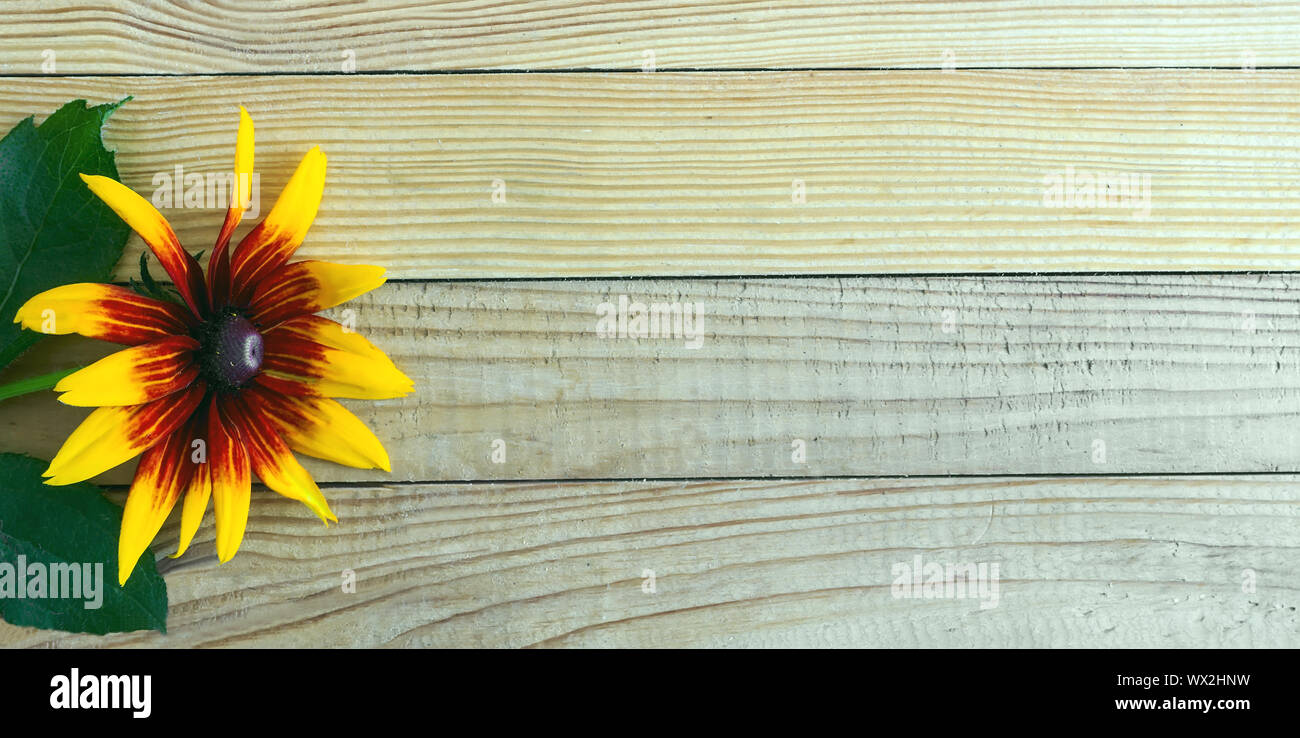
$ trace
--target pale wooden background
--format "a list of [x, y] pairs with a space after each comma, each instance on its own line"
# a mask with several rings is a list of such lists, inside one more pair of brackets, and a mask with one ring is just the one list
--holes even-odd
[[[415, 396], [353, 406], [393, 452], [391, 476], [311, 462], [341, 522], [326, 531], [299, 504], [258, 492], [241, 554], [218, 568], [209, 519], [184, 558], [160, 560], [171, 592], [170, 633], [91, 638], [0, 626], [0, 645], [325, 646], [1299, 646], [1300, 304], [1295, 299], [1300, 193], [1300, 8], [1295, 3], [975, 2], [576, 3], [545, 0], [481, 8], [461, 3], [222, 3], [9, 3], [0, 26], [0, 122], [44, 114], [71, 97], [101, 102], [134, 95], [105, 131], [126, 183], [150, 193], [155, 172], [226, 170], [238, 103], [257, 121], [262, 197], [268, 205], [305, 149], [319, 143], [331, 157], [325, 201], [302, 256], [389, 266], [396, 281], [351, 305], [359, 326], [417, 381]], [[623, 294], [647, 301], [694, 300], [706, 315], [704, 345], [597, 338], [595, 305]], [[1151, 174], [1152, 213], [1043, 208], [1043, 178], [1065, 169]], [[923, 560], [1000, 564], [1000, 601], [892, 598], [892, 566]], [[0, 448], [49, 456], [84, 413], [41, 395], [0, 404]], [[10, 371], [13, 377], [92, 359], [105, 349], [74, 337], [47, 340]], [[223, 216], [219, 210], [167, 211], [191, 249], [208, 247]], [[130, 464], [101, 478], [120, 500]], [[155, 545], [160, 556], [174, 550], [174, 522]], [[133, 239], [118, 276], [127, 277], [141, 244]], [[507, 202], [491, 202], [492, 180], [506, 181]], [[490, 462], [493, 440], [506, 442], [506, 464]], [[807, 203], [791, 202], [792, 181], [805, 182]], [[807, 443], [806, 463], [791, 461], [793, 440]], [[1195, 274], [1204, 270], [1272, 270], [1271, 274]]]

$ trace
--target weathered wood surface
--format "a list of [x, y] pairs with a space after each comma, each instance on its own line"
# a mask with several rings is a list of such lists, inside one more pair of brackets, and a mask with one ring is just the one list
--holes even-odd
[[[226, 173], [231, 165], [237, 104], [247, 105], [257, 123], [261, 212], [266, 212], [306, 148], [320, 143], [331, 161], [321, 213], [302, 252], [305, 257], [385, 264], [397, 278], [1012, 271], [1250, 269], [1293, 269], [1300, 265], [1300, 115], [1300, 75], [1285, 71], [1154, 70], [1150, 71], [852, 72], [638, 74], [33, 78], [0, 80], [0, 119], [47, 113], [72, 97], [103, 101], [136, 96], [112, 117], [106, 133], [125, 182], [150, 197], [180, 166], [186, 174]], [[1133, 175], [1150, 196], [1150, 213], [1138, 201], [1128, 205], [1047, 207], [1048, 179], [1069, 173], [1079, 189], [1083, 175]], [[212, 207], [164, 209], [193, 252], [210, 247], [223, 217], [224, 199], [213, 198]], [[130, 276], [140, 244], [136, 239], [117, 276]], [[504, 203], [492, 200], [497, 180], [504, 188]]]
[[[183, 558], [162, 560], [172, 602], [167, 635], [70, 636], [0, 625], [0, 643], [11, 646], [733, 646], [1250, 647], [1298, 645], [1300, 576], [1294, 564], [1300, 541], [1300, 478], [1278, 476], [1193, 479], [1128, 479], [846, 480], [394, 486], [330, 490], [341, 523], [327, 530], [284, 498], [257, 492], [243, 549], [230, 563], [217, 566], [210, 517]], [[895, 599], [896, 565], [911, 567], [919, 555], [923, 564], [998, 564], [998, 595], [993, 607], [991, 576], [984, 597]], [[175, 524], [163, 529], [156, 550], [174, 552]], [[356, 577], [354, 593], [341, 586], [348, 571]]]
[[389, 1], [385, 2], [267, 2], [244, 0], [214, 4], [113, 0], [91, 4], [70, 0], [7, 0], [0, 32], [0, 74], [34, 74], [52, 71], [59, 74], [237, 72], [241, 73], [496, 69], [642, 69], [650, 51], [658, 69], [852, 67], [937, 68], [946, 63], [971, 67], [1293, 66], [1300, 63], [1300, 6], [1293, 2], [1178, 1], [1156, 5], [1135, 0], [1092, 0], [1083, 4], [1026, 0], [972, 2], [916, 0], [893, 2], [853, 0], [746, 2], [695, 0], [590, 3], [571, 0], [531, 0], [503, 3]]
[[[1121, 275], [1113, 276], [803, 278], [758, 280], [630, 280], [391, 284], [331, 315], [348, 321], [388, 353], [415, 380], [416, 392], [405, 399], [348, 403], [374, 428], [395, 459], [392, 475], [315, 462], [310, 467], [318, 479], [337, 482], [799, 475], [1240, 473], [1300, 470], [1300, 316], [1296, 275]], [[49, 393], [8, 401], [0, 410], [0, 447], [50, 458], [87, 410], [59, 405]], [[600, 304], [618, 304], [621, 295], [645, 304], [677, 302], [701, 315], [699, 349], [690, 349], [688, 337], [612, 338], [597, 334]], [[69, 365], [71, 347], [86, 361], [107, 347], [72, 336], [49, 340], [13, 371], [35, 373]], [[105, 477], [108, 482], [128, 482], [129, 465]], [[501, 464], [492, 459], [498, 438], [505, 449]], [[796, 460], [794, 443], [803, 443], [807, 461]]]
[[[1300, 264], [1300, 73], [1300, 26], [1297, 3], [870, 2], [464, 3], [83, 3], [9, 1], [0, 24], [0, 120], [45, 115], [69, 99], [135, 99], [115, 114], [105, 134], [127, 184], [150, 196], [158, 174], [227, 172], [239, 103], [256, 119], [262, 210], [268, 209], [302, 152], [319, 143], [331, 158], [325, 201], [301, 257], [387, 265], [396, 281], [349, 306], [351, 318], [416, 380], [415, 396], [352, 406], [389, 446], [391, 476], [309, 461], [341, 522], [326, 530], [300, 505], [259, 489], [240, 556], [218, 567], [210, 515], [185, 558], [161, 560], [172, 600], [168, 633], [94, 638], [0, 626], [0, 646], [1299, 646], [1300, 306], [1295, 275], [1065, 274], [1078, 271], [1295, 270]], [[643, 302], [697, 302], [704, 319], [703, 341], [597, 337], [597, 305], [624, 295]], [[918, 555], [926, 564], [998, 564], [998, 606], [982, 609], [980, 598], [896, 599], [890, 586]], [[0, 448], [50, 456], [85, 412], [38, 395], [0, 403]], [[1150, 176], [1150, 207], [1045, 206], [1049, 179], [1067, 174]], [[0, 380], [96, 358], [106, 347], [67, 336], [42, 343]], [[225, 206], [164, 209], [191, 251], [210, 247]], [[499, 282], [494, 277], [661, 277], [657, 279]], [[574, 70], [555, 74], [383, 74], [467, 70]], [[955, 272], [1017, 272], [1020, 276], [823, 276]], [[116, 277], [131, 277], [141, 244], [133, 239]], [[159, 556], [174, 551], [174, 520], [154, 544]], [[130, 464], [98, 480], [116, 486], [130, 480]]]

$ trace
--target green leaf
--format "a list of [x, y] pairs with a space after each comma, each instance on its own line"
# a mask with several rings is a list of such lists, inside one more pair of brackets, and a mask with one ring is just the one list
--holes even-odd
[[[88, 483], [54, 487], [43, 484], [41, 474], [47, 463], [18, 454], [4, 453], [0, 455], [0, 617], [15, 625], [97, 634], [150, 629], [165, 632], [167, 607], [166, 584], [156, 570], [154, 558], [146, 551], [124, 588], [117, 584], [117, 539], [123, 511], [103, 497], [99, 489]], [[30, 590], [36, 567], [44, 571], [46, 594], [50, 594], [52, 564], [76, 564], [84, 573], [88, 565], [102, 601], [100, 608], [87, 609], [86, 581], [82, 581], [81, 597], [16, 598], [19, 558], [27, 570], [26, 582]]]
[[113, 154], [103, 147], [101, 132], [105, 120], [130, 97], [119, 102], [89, 107], [84, 100], [69, 102], [37, 126], [30, 117], [16, 125], [0, 142], [0, 368], [6, 366], [42, 336], [12, 323], [16, 311], [27, 299], [47, 289], [69, 283], [106, 281], [120, 258], [130, 230], [114, 212], [93, 195], [77, 175], [81, 173], [118, 177]]

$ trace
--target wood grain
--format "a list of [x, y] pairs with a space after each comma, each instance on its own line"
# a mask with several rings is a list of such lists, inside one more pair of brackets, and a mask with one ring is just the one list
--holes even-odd
[[[257, 123], [261, 210], [267, 210], [304, 150], [319, 143], [331, 158], [325, 202], [300, 257], [387, 265], [395, 282], [334, 312], [383, 347], [417, 382], [411, 398], [348, 404], [378, 432], [395, 461], [390, 475], [307, 461], [341, 521], [326, 530], [300, 504], [257, 489], [242, 553], [218, 567], [210, 513], [187, 556], [171, 561], [178, 525], [173, 519], [154, 543], [170, 592], [169, 632], [85, 637], [0, 625], [0, 647], [569, 646], [1299, 647], [1300, 533], [1300, 274], [1161, 274], [1170, 270], [1296, 270], [1300, 264], [1299, 76], [1300, 44], [1300, 3], [991, 1], [807, 2], [287, 2], [159, 3], [14, 0], [0, 25], [0, 129], [79, 97], [99, 102], [135, 95], [105, 130], [125, 183], [150, 196], [158, 175], [224, 173], [231, 163], [236, 105], [246, 104]], [[41, 394], [0, 403], [0, 448], [49, 457], [85, 413]], [[698, 349], [683, 336], [635, 339], [598, 336], [598, 305], [628, 301], [697, 304], [705, 324]], [[997, 565], [998, 598], [900, 599], [890, 585], [919, 557], [923, 563]], [[1048, 182], [1066, 174], [1150, 177], [1150, 205], [1046, 207]], [[96, 359], [107, 347], [69, 336], [42, 342], [0, 381]], [[164, 209], [191, 251], [209, 248], [224, 213], [219, 207]], [[388, 74], [384, 72], [574, 70], [555, 74]], [[132, 277], [141, 244], [133, 239], [116, 278]], [[97, 481], [122, 486], [131, 463]], [[1003, 271], [1017, 276], [902, 276]], [[511, 276], [589, 280], [488, 281]]]
[[[72, 97], [99, 101], [137, 96], [111, 118], [106, 134], [126, 183], [151, 197], [162, 175], [226, 172], [231, 165], [236, 104], [247, 104], [257, 122], [261, 212], [267, 211], [301, 154], [317, 143], [331, 156], [325, 200], [302, 256], [387, 265], [398, 278], [545, 276], [1113, 270], [1294, 269], [1300, 264], [1299, 76], [1290, 72], [1162, 71], [1103, 72], [635, 74], [51, 79], [0, 80], [0, 121], [46, 113]], [[1150, 176], [1151, 210], [1143, 219], [1140, 207], [1046, 208], [1047, 179], [1069, 172]], [[165, 209], [193, 252], [210, 247], [224, 213], [217, 207]], [[118, 276], [133, 274], [137, 239]], [[505, 203], [493, 203], [493, 180], [505, 183]], [[804, 182], [806, 203], [794, 203], [794, 181]]]
[[[394, 283], [329, 314], [347, 321], [389, 353], [416, 383], [417, 391], [405, 399], [347, 403], [378, 432], [395, 460], [393, 475], [312, 462], [315, 477], [330, 482], [513, 479], [958, 474], [1087, 474], [1267, 472], [1300, 470], [1300, 311], [1294, 299], [1300, 277], [1292, 275], [1005, 277]], [[10, 400], [0, 407], [0, 447], [50, 458], [87, 410], [59, 405], [49, 393]], [[692, 351], [685, 338], [608, 338], [597, 334], [599, 304], [618, 303], [621, 294], [630, 301], [692, 304], [703, 318], [700, 346]], [[15, 375], [53, 370], [106, 348], [83, 338], [48, 340], [14, 370]], [[129, 481], [129, 466], [105, 478], [112, 483]], [[497, 440], [505, 447], [502, 464], [492, 460]], [[806, 461], [794, 458], [796, 440], [804, 444]]]
[[949, 52], [954, 65], [977, 67], [1241, 66], [1248, 52], [1258, 65], [1288, 66], [1300, 63], [1300, 13], [1295, 2], [1175, 2], [1156, 5], [1128, 0], [1097, 0], [1080, 4], [1037, 0], [868, 2], [848, 0], [750, 2], [682, 0], [582, 3], [571, 0], [545, 0], [506, 2], [264, 2], [241, 0], [217, 4], [110, 1], [89, 5], [73, 0], [8, 0], [0, 33], [0, 73], [42, 73], [50, 49], [57, 74], [238, 72], [242, 73], [497, 69], [641, 69], [649, 50], [658, 69], [727, 68], [939, 68]]
[[[1293, 563], [1300, 540], [1300, 480], [1290, 477], [1187, 479], [812, 480], [808, 481], [396, 486], [332, 490], [341, 523], [328, 530], [299, 513], [296, 502], [256, 493], [243, 549], [229, 564], [216, 565], [210, 516], [184, 558], [162, 560], [170, 595], [169, 632], [87, 638], [0, 625], [0, 643], [7, 646], [328, 647], [351, 646], [553, 646], [1294, 647], [1300, 644], [1300, 578]], [[992, 606], [991, 567], [984, 598], [896, 598], [891, 585], [918, 555], [923, 564], [998, 564], [996, 606]], [[163, 529], [156, 551], [174, 551], [175, 524]], [[343, 591], [345, 571], [355, 574], [355, 592]], [[653, 572], [654, 592], [642, 590]]]

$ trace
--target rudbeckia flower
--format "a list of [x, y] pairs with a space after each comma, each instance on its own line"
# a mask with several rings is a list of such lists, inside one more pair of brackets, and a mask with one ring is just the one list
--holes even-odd
[[66, 485], [85, 480], [142, 454], [125, 506], [119, 541], [119, 583], [123, 585], [183, 494], [178, 557], [192, 542], [211, 497], [215, 511], [216, 551], [221, 563], [231, 559], [242, 541], [250, 508], [251, 470], [270, 489], [301, 502], [324, 521], [337, 521], [316, 483], [295, 457], [293, 451], [359, 468], [391, 470], [388, 455], [371, 430], [333, 398], [383, 399], [407, 395], [414, 385], [377, 347], [338, 323], [313, 314], [376, 288], [385, 281], [383, 267], [339, 265], [317, 261], [289, 262], [317, 213], [324, 186], [326, 156], [316, 147], [306, 154], [268, 215], [229, 254], [227, 245], [246, 208], [253, 166], [253, 123], [241, 106], [231, 202], [204, 275], [197, 260], [182, 247], [168, 222], [147, 200], [112, 178], [81, 175], [87, 186], [141, 236], [173, 281], [180, 302], [153, 299], [120, 286], [90, 283], [64, 285], [36, 295], [19, 309], [14, 322], [50, 335], [74, 333], [129, 346], [62, 379], [55, 388], [64, 404], [96, 408], [68, 438], [44, 474], [46, 485]]

